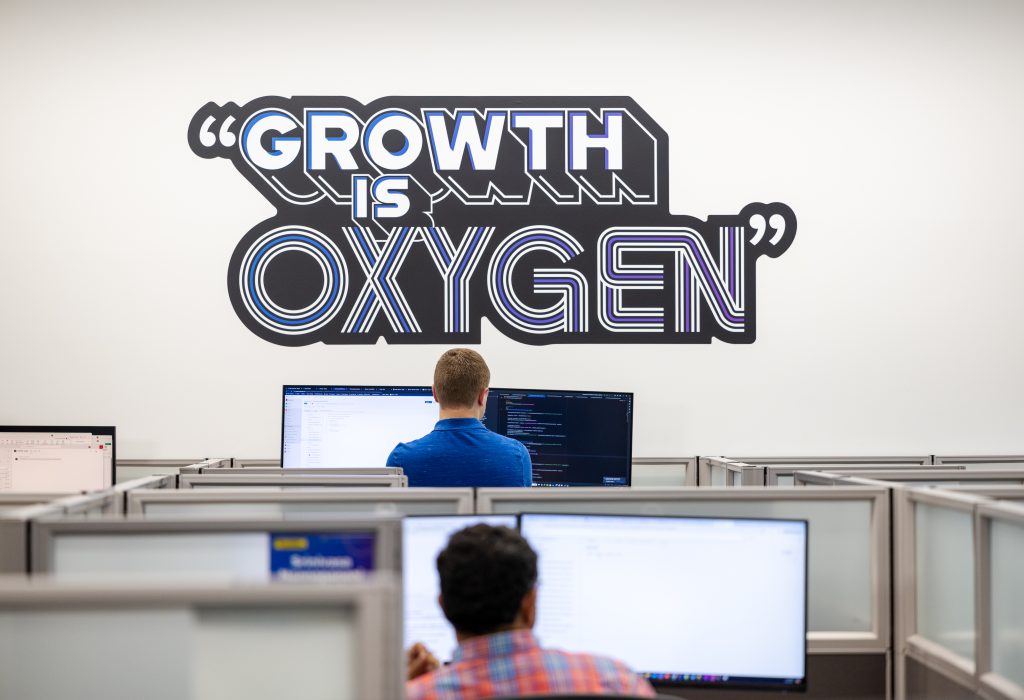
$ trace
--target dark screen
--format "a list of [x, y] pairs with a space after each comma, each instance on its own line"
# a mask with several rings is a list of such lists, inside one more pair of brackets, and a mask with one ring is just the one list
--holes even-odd
[[533, 465], [533, 486], [629, 486], [631, 479], [632, 406], [633, 394], [622, 393], [499, 389], [491, 388], [483, 422], [492, 431], [519, 440], [528, 448]]

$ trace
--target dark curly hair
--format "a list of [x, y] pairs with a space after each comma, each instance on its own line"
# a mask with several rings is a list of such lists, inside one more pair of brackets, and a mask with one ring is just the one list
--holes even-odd
[[507, 527], [478, 524], [464, 529], [452, 535], [445, 549], [438, 554], [437, 563], [444, 614], [458, 632], [477, 635], [491, 633], [514, 622], [524, 598], [535, 586], [537, 579], [537, 555], [523, 537], [516, 531]]

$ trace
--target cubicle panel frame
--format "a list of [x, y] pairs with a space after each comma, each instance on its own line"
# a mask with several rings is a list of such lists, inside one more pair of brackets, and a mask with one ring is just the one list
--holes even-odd
[[968, 470], [962, 464], [959, 468], [950, 466], [937, 469], [892, 470], [871, 472], [869, 477], [837, 471], [827, 473], [818, 471], [794, 473], [794, 482], [798, 483], [798, 474], [802, 483], [836, 483], [870, 485], [874, 486], [883, 483], [893, 486], [901, 485], [912, 485], [916, 482], [967, 482], [980, 485], [987, 481], [1002, 482], [1019, 482], [1024, 485], [1024, 470], [999, 469], [993, 470]]
[[[896, 604], [894, 618], [895, 676], [896, 698], [902, 700], [906, 697], [906, 660], [910, 657], [928, 669], [971, 691], [977, 691], [976, 673], [979, 638], [978, 632], [978, 606], [982, 562], [979, 557], [979, 535], [975, 510], [985, 499], [931, 488], [909, 487], [893, 483], [891, 487], [893, 503], [893, 542], [894, 550], [893, 587]], [[968, 513], [971, 517], [974, 547], [975, 627], [975, 658], [968, 659], [917, 633], [916, 509], [918, 502]]]
[[[127, 514], [131, 516], [146, 517], [145, 508], [148, 503], [217, 503], [226, 501], [234, 503], [314, 503], [331, 501], [352, 502], [365, 502], [380, 501], [387, 502], [406, 501], [411, 502], [449, 500], [456, 502], [456, 515], [470, 515], [475, 513], [475, 494], [473, 488], [446, 488], [426, 487], [411, 489], [365, 487], [351, 490], [304, 490], [298, 489], [283, 491], [247, 490], [243, 488], [217, 489], [135, 490], [127, 494]], [[400, 514], [396, 511], [382, 510], [382, 514]]]
[[[939, 487], [945, 491], [955, 493], [959, 493], [997, 500], [1006, 500], [1012, 502], [1019, 500], [1024, 502], [1024, 485], [1017, 486], [1009, 485], [987, 485], [983, 484], [979, 485], [969, 484], [952, 484]], [[1009, 498], [1013, 496], [1019, 496], [1019, 498]]]
[[231, 468], [247, 468], [251, 467], [268, 468], [274, 467], [282, 469], [280, 457], [253, 459], [243, 458], [233, 458]]
[[[136, 608], [239, 608], [262, 609], [277, 607], [339, 607], [355, 611], [357, 637], [361, 643], [355, 645], [358, 669], [356, 697], [367, 698], [402, 697], [404, 682], [401, 616], [402, 597], [399, 574], [384, 573], [329, 586], [305, 586], [290, 584], [274, 584], [235, 586], [144, 584], [127, 586], [122, 583], [90, 584], [73, 584], [41, 580], [0, 582], [0, 610], [68, 609], [113, 610]], [[377, 656], [394, 659], [394, 668], [378, 667], [368, 660]], [[366, 654], [371, 648], [376, 653]]]
[[986, 463], [1019, 463], [1024, 465], [1024, 455], [976, 455], [954, 456], [945, 455], [941, 456], [934, 456], [934, 465], [944, 465], [950, 463], [961, 463], [965, 464]]
[[891, 653], [891, 609], [890, 498], [888, 484], [878, 487], [822, 488], [786, 489], [718, 487], [663, 488], [659, 487], [632, 487], [622, 488], [580, 487], [569, 489], [503, 488], [477, 488], [476, 514], [494, 514], [494, 502], [505, 500], [528, 501], [581, 501], [606, 502], [610, 500], [629, 501], [754, 501], [826, 501], [871, 500], [871, 533], [872, 570], [870, 576], [873, 600], [871, 630], [863, 632], [848, 632], [808, 631], [808, 654], [832, 654]]
[[49, 574], [52, 570], [53, 544], [55, 538], [63, 534], [76, 535], [112, 534], [116, 535], [141, 536], [152, 533], [164, 534], [187, 533], [194, 534], [239, 532], [300, 533], [332, 532], [368, 529], [379, 534], [375, 539], [375, 570], [401, 572], [402, 556], [401, 518], [393, 515], [361, 514], [354, 516], [292, 520], [204, 518], [186, 519], [146, 517], [102, 518], [42, 517], [35, 521], [30, 531], [30, 574]]
[[[899, 464], [823, 464], [772, 464], [763, 466], [766, 486], [778, 487], [779, 476], [793, 476], [797, 471], [836, 472], [844, 474], [857, 475], [867, 473], [898, 470], [903, 471], [910, 469], [933, 469], [932, 465], [923, 465], [911, 467]], [[948, 469], [967, 470], [965, 465], [959, 464], [955, 465], [943, 465], [943, 468]]]
[[118, 495], [115, 514], [123, 514], [127, 512], [127, 496], [134, 490], [141, 489], [154, 490], [158, 489], [167, 490], [177, 490], [177, 475], [168, 474], [166, 475], [153, 475], [132, 480], [116, 485], [112, 490]]
[[[764, 471], [763, 467], [722, 457], [704, 457], [699, 460], [699, 466], [697, 478], [699, 487], [713, 487], [711, 473], [711, 469], [715, 467], [726, 469], [726, 487], [763, 486], [765, 482]], [[738, 477], [740, 484], [735, 484], [734, 479]]]
[[253, 486], [322, 488], [326, 487], [349, 488], [382, 487], [403, 488], [408, 486], [408, 478], [403, 475], [368, 475], [364, 476], [267, 474], [255, 475], [225, 473], [209, 474], [183, 474], [178, 476], [178, 487], [182, 489], [210, 486], [235, 487]]
[[989, 700], [1024, 700], [1024, 687], [993, 671], [993, 631], [991, 601], [992, 572], [991, 549], [991, 525], [994, 520], [1010, 521], [1024, 527], [1024, 506], [1012, 503], [984, 501], [976, 505], [976, 550], [978, 558], [978, 576], [976, 580], [976, 670], [979, 694]]
[[760, 466], [779, 464], [863, 465], [884, 464], [919, 465], [932, 465], [933, 456], [929, 455], [913, 455], [909, 456], [817, 456], [737, 457], [724, 457], [724, 459]]
[[698, 469], [699, 457], [693, 457], [633, 457], [631, 466], [632, 472], [631, 484], [636, 484], [636, 467], [665, 467], [667, 471], [670, 467], [682, 467], [682, 486], [696, 486], [698, 482]]
[[257, 467], [199, 467], [198, 474], [225, 475], [268, 475], [291, 476], [370, 476], [405, 475], [402, 467], [362, 467], [340, 468], [290, 468], [286, 470], [279, 467]]
[[17, 510], [26, 507], [40, 505], [47, 505], [53, 501], [69, 496], [66, 492], [57, 493], [51, 492], [0, 492], [0, 507], [10, 506], [10, 510]]

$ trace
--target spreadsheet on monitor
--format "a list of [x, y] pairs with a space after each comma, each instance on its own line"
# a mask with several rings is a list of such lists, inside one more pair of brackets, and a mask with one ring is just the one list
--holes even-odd
[[433, 398], [430, 387], [340, 386], [284, 386], [282, 425], [282, 468], [331, 468], [384, 466], [391, 451], [398, 443], [418, 439], [431, 431], [438, 419], [438, 406]]

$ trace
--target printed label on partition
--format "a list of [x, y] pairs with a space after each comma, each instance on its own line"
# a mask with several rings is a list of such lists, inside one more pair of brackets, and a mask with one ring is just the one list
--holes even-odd
[[[194, 114], [187, 133], [190, 147], [199, 157], [227, 159], [276, 209], [276, 214], [252, 228], [238, 243], [227, 268], [228, 295], [239, 319], [256, 335], [279, 345], [400, 343], [479, 343], [484, 319], [508, 337], [528, 344], [583, 343], [750, 343], [755, 340], [757, 259], [782, 255], [793, 241], [797, 222], [791, 207], [778, 202], [746, 204], [736, 213], [699, 218], [669, 212], [668, 133], [630, 97], [387, 97], [365, 104], [344, 96], [267, 97], [241, 104], [208, 102]], [[700, 178], [701, 163], [686, 161], [689, 178]], [[711, 108], [757, 110], [741, 102]]]
[[369, 533], [302, 534], [297, 533], [269, 535], [271, 577], [277, 580], [300, 580], [312, 578], [341, 578], [374, 570], [374, 535]]

